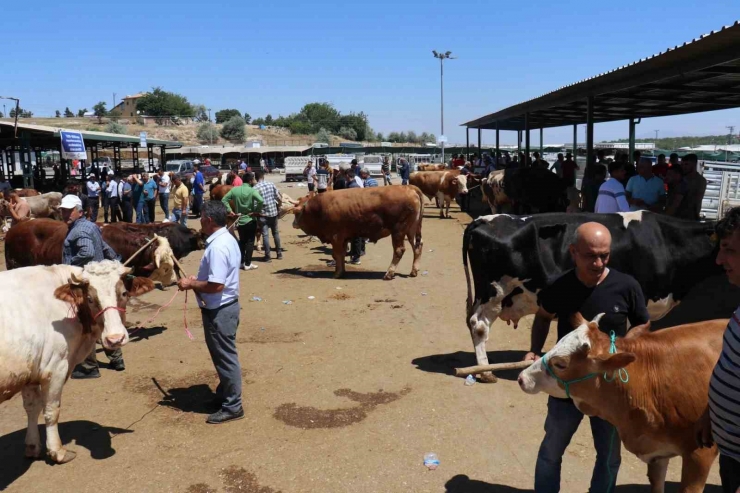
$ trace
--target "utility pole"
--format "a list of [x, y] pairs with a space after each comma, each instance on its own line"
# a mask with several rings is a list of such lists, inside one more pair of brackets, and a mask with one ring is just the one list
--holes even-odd
[[116, 94], [114, 91], [113, 96], [113, 109], [115, 109], [116, 105]]
[[[733, 144], [732, 143], [732, 139], [734, 132], [734, 126], [727, 126], [725, 127], [729, 130], [728, 141], [728, 146]], [[728, 156], [728, 150], [726, 147], [726, 153], [725, 162], [727, 162]]]
[[442, 162], [444, 165], [445, 159], [444, 150], [446, 137], [444, 135], [444, 103], [443, 80], [443, 63], [445, 59], [454, 59], [457, 57], [452, 57], [450, 51], [443, 53], [433, 50], [434, 57], [440, 59], [440, 70], [441, 84], [440, 88], [441, 100], [441, 139]]
[[653, 157], [655, 154], [655, 146], [657, 146], [657, 143], [659, 130], [656, 129], [655, 132], [655, 140], [654, 147], [652, 153]]
[[[210, 130], [209, 133], [209, 140], [211, 145], [213, 144], [212, 135], [215, 128]], [[208, 108], [208, 114], [209, 126], [211, 123], [211, 108]]]

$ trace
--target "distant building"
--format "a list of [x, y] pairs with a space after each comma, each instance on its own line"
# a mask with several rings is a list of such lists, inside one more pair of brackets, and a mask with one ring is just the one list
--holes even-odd
[[137, 93], [139, 94], [129, 95], [125, 96], [121, 101], [114, 109], [116, 109], [120, 112], [122, 117], [132, 118], [137, 116], [136, 111], [137, 103], [139, 99], [148, 93]]

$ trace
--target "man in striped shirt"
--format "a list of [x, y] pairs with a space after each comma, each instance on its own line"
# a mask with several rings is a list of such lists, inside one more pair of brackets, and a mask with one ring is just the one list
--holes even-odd
[[595, 209], [595, 213], [606, 213], [629, 212], [630, 208], [626, 196], [625, 189], [621, 182], [623, 181], [626, 172], [623, 163], [616, 161], [609, 164], [609, 170], [610, 178], [601, 185], [596, 202]]
[[278, 226], [278, 213], [281, 202], [281, 197], [277, 189], [273, 183], [264, 180], [264, 172], [261, 170], [256, 170], [255, 175], [257, 182], [254, 188], [262, 197], [264, 201], [261, 215], [259, 219], [259, 226], [261, 229], [265, 254], [264, 262], [271, 263], [270, 252], [269, 230], [271, 230], [275, 244], [275, 248], [277, 252], [277, 260], [283, 259]]
[[364, 188], [368, 188], [377, 187], [378, 183], [376, 179], [371, 176], [369, 170], [364, 168], [360, 171], [360, 175], [363, 181]]
[[[712, 439], [717, 443], [720, 454], [720, 474], [724, 493], [735, 493], [740, 491], [740, 307], [733, 314], [724, 335], [722, 352], [715, 367], [710, 381], [708, 409], [700, 425], [700, 433], [698, 437], [700, 445], [711, 445]], [[735, 207], [716, 225], [716, 235], [721, 243], [716, 262], [723, 267], [731, 284], [740, 286], [740, 207]]]

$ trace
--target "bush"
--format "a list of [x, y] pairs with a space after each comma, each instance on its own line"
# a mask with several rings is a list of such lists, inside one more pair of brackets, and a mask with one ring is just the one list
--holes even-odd
[[236, 116], [241, 116], [241, 111], [234, 109], [223, 109], [215, 113], [215, 117], [216, 123], [224, 123], [228, 121], [232, 118]]
[[121, 124], [116, 121], [111, 121], [106, 125], [105, 130], [106, 132], [116, 134], [125, 134], [127, 129], [125, 125]]
[[315, 136], [315, 138], [316, 142], [325, 143], [331, 145], [331, 135], [325, 128], [321, 128]]
[[218, 131], [214, 125], [210, 123], [206, 122], [198, 126], [196, 135], [198, 139], [201, 143], [217, 143], [219, 136]]
[[339, 135], [346, 138], [350, 140], [356, 140], [357, 138], [357, 133], [355, 129], [351, 127], [341, 127], [339, 130]]
[[137, 115], [135, 120], [138, 125], [145, 125], [145, 121], [143, 117], [139, 115]]
[[289, 128], [292, 134], [311, 134], [311, 126], [309, 123], [302, 121], [293, 121]]
[[240, 116], [234, 116], [225, 123], [222, 128], [220, 134], [222, 138], [234, 142], [244, 142], [246, 138], [246, 128], [244, 119]]

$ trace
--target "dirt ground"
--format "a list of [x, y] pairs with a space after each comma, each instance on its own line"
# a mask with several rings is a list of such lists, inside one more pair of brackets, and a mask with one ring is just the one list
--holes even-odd
[[[335, 280], [325, 262], [331, 259], [329, 248], [291, 228], [292, 215], [280, 222], [285, 258], [240, 274], [242, 315], [237, 339], [244, 378], [245, 420], [217, 426], [206, 424], [204, 402], [214, 394], [216, 376], [203, 339], [201, 316], [190, 295], [185, 313], [182, 293], [150, 323], [158, 308], [171, 300], [176, 290], [154, 291], [130, 303], [129, 320], [142, 327], [123, 350], [127, 369], [117, 373], [102, 366], [100, 380], [69, 380], [64, 389], [60, 428], [62, 440], [79, 455], [71, 463], [59, 466], [40, 461], [30, 462], [23, 458], [26, 417], [19, 395], [0, 407], [0, 489], [23, 491], [232, 493], [377, 492], [519, 493], [531, 491], [537, 451], [542, 438], [547, 396], [527, 396], [517, 388], [515, 372], [500, 374], [499, 383], [464, 386], [464, 380], [450, 375], [454, 367], [475, 364], [473, 348], [464, 320], [465, 282], [461, 261], [461, 235], [469, 217], [454, 207], [451, 220], [440, 220], [434, 207], [427, 207], [423, 227], [424, 247], [419, 278], [408, 278], [412, 257], [408, 248], [394, 281], [381, 280], [392, 256], [389, 238], [368, 246], [361, 266], [349, 266], [346, 279]], [[587, 492], [595, 455], [588, 425], [584, 422], [564, 456], [561, 492]], [[518, 360], [528, 347], [531, 320], [524, 320], [517, 330], [497, 322], [488, 345], [490, 360], [498, 362]], [[625, 450], [616, 493], [647, 492], [646, 466]], [[442, 465], [431, 472], [421, 464], [426, 452], [437, 452]], [[201, 254], [196, 251], [184, 260], [185, 269], [195, 274]], [[673, 459], [668, 476], [673, 483], [679, 478], [680, 459]], [[279, 183], [280, 188], [296, 198], [307, 189]], [[196, 340], [190, 341], [184, 330], [184, 316]], [[716, 463], [708, 483], [719, 485]], [[718, 486], [708, 486], [706, 492], [720, 492]]]

